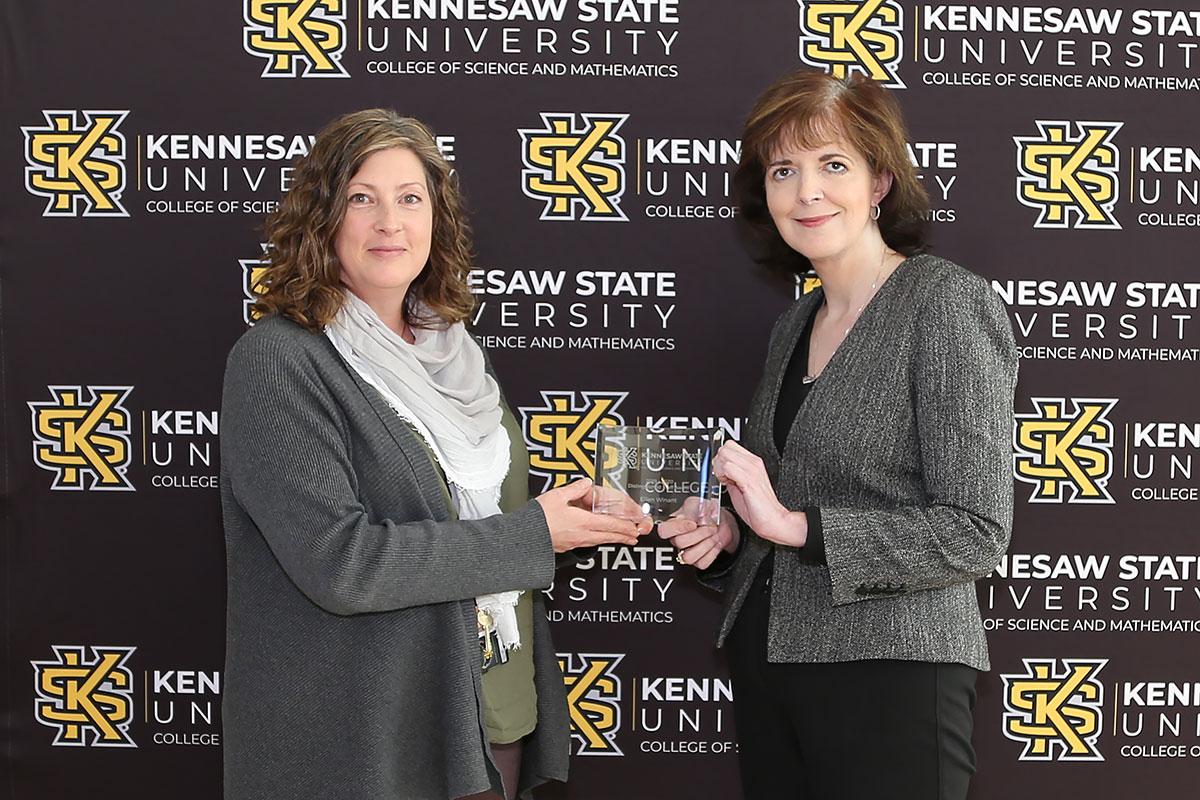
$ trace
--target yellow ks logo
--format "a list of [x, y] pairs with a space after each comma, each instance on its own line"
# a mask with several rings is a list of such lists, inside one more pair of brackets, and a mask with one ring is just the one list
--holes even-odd
[[1028, 501], [1034, 503], [1059, 503], [1064, 501], [1065, 489], [1070, 489], [1069, 503], [1112, 504], [1114, 500], [1106, 487], [1113, 471], [1113, 426], [1106, 416], [1118, 401], [1111, 399], [1071, 399], [1073, 410], [1068, 412], [1064, 398], [1032, 398], [1034, 412], [1014, 414], [1014, 474], [1017, 479], [1035, 486]]
[[75, 110], [43, 111], [47, 126], [22, 126], [26, 164], [25, 177], [26, 188], [31, 194], [49, 198], [42, 216], [127, 217], [128, 213], [120, 201], [126, 186], [126, 140], [118, 129], [129, 111], [82, 111], [82, 123]]
[[597, 425], [624, 425], [624, 418], [615, 411], [628, 395], [624, 392], [582, 392], [582, 402], [578, 401], [574, 391], [542, 391], [544, 406], [519, 407], [527, 446], [530, 450], [530, 472], [547, 478], [546, 490], [561, 486], [582, 475], [593, 478], [596, 444], [591, 435]]
[[628, 221], [619, 204], [625, 188], [625, 142], [617, 133], [629, 116], [625, 114], [581, 114], [577, 125], [574, 113], [542, 113], [543, 128], [521, 129], [523, 163], [522, 188], [527, 197], [546, 202], [540, 220], [574, 220], [578, 218], [582, 221]]
[[1025, 744], [1020, 760], [1045, 761], [1103, 761], [1104, 757], [1097, 748], [1097, 740], [1101, 732], [1104, 688], [1096, 677], [1108, 660], [1062, 659], [1062, 670], [1056, 669], [1056, 660], [1023, 659], [1026, 673], [1003, 675], [1005, 712], [1003, 723], [1005, 737]]
[[267, 60], [260, 77], [269, 78], [342, 78], [350, 76], [341, 63], [345, 48], [346, 16], [344, 0], [245, 0], [244, 13], [245, 20], [244, 49], [249, 54]]
[[599, 755], [618, 756], [623, 755], [615, 740], [621, 721], [620, 701], [622, 696], [621, 680], [613, 670], [625, 656], [610, 654], [582, 654], [558, 653], [558, 664], [563, 673], [566, 687], [572, 738], [579, 744], [575, 755]]
[[1112, 212], [1119, 196], [1119, 150], [1113, 143], [1113, 137], [1123, 124], [1118, 122], [1076, 122], [1077, 135], [1071, 136], [1071, 122], [1038, 120], [1039, 135], [1012, 137], [1017, 146], [1017, 197], [1020, 203], [1040, 211], [1035, 228], [1118, 229], [1122, 228]]
[[821, 280], [814, 271], [810, 270], [806, 274], [795, 276], [795, 299], [798, 300], [802, 297], [807, 295], [821, 287]]
[[35, 718], [39, 723], [57, 729], [53, 744], [58, 746], [137, 747], [128, 732], [133, 718], [132, 674], [125, 664], [136, 648], [128, 647], [91, 647], [92, 659], [85, 659], [85, 648], [81, 646], [52, 646], [56, 659], [45, 661], [31, 661], [35, 674]]
[[[269, 265], [269, 260], [264, 257], [259, 259], [239, 259], [239, 263], [242, 269], [243, 311], [244, 322], [248, 325], [253, 325], [258, 319], [257, 314], [253, 311], [253, 307], [258, 297], [263, 291], [262, 279]], [[265, 255], [267, 246], [263, 243], [262, 247]]]
[[893, 0], [827, 0], [823, 2], [799, 1], [801, 17], [800, 59], [810, 66], [829, 70], [835, 77], [844, 78], [857, 71], [888, 87], [906, 88], [896, 71], [903, 57], [903, 11], [901, 5]]
[[84, 399], [85, 388], [78, 386], [49, 386], [53, 400], [28, 403], [32, 416], [34, 461], [38, 466], [55, 474], [52, 490], [133, 491], [133, 487], [126, 474], [131, 457], [130, 436], [130, 414], [122, 404], [132, 390], [132, 386], [86, 386], [88, 397]]

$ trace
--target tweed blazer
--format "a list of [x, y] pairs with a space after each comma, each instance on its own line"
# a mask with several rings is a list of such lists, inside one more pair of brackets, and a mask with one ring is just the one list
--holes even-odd
[[973, 582], [996, 566], [1010, 539], [1012, 513], [1011, 428], [1018, 360], [1011, 327], [1001, 301], [983, 279], [944, 259], [920, 254], [904, 261], [878, 290], [811, 389], [791, 427], [782, 454], [775, 447], [773, 421], [783, 375], [807, 321], [824, 300], [820, 288], [799, 300], [775, 323], [763, 378], [751, 404], [744, 446], [762, 458], [780, 502], [789, 509], [819, 508], [827, 565], [804, 563], [799, 549], [772, 545], [741, 523], [742, 544], [731, 567], [701, 579], [726, 592], [718, 645], [727, 637], [761, 560], [775, 546], [767, 654], [773, 662], [831, 662], [872, 658], [962, 663], [984, 671], [990, 666]]
[[[442, 800], [502, 787], [483, 732], [479, 652], [473, 598], [479, 594], [518, 588], [539, 589], [550, 585], [556, 563], [544, 515], [535, 501], [512, 513], [473, 521], [450, 520], [442, 481], [422, 445], [377, 392], [342, 361], [328, 339], [277, 316], [260, 322], [237, 342], [228, 359], [222, 407], [221, 488], [227, 555], [227, 648], [223, 713], [226, 800], [400, 799]], [[521, 790], [549, 779], [566, 780], [570, 750], [565, 689], [551, 641], [540, 591], [535, 593], [533, 649], [539, 724], [525, 746]]]

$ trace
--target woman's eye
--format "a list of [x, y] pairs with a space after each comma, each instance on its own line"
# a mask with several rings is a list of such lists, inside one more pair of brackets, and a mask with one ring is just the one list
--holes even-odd
[[793, 171], [790, 167], [777, 167], [772, 173], [772, 177], [776, 180], [781, 180], [785, 179], [791, 175]]
[[349, 202], [356, 205], [366, 203], [370, 201], [370, 197], [366, 193], [357, 192], [359, 193], [354, 193], [349, 196]]
[[828, 170], [835, 173], [841, 173], [846, 171], [847, 167], [844, 163], [836, 161], [831, 161], [826, 164]]
[[421, 195], [410, 193], [402, 196], [402, 202], [411, 205], [419, 204], [422, 200]]

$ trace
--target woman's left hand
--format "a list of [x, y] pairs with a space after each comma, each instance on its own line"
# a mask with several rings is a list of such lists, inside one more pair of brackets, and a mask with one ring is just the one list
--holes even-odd
[[729, 441], [722, 446], [713, 460], [714, 473], [726, 488], [735, 509], [741, 519], [761, 537], [775, 543], [795, 547], [803, 547], [807, 539], [808, 526], [806, 513], [799, 511], [789, 511], [778, 500], [765, 469], [762, 459], [735, 442]]
[[635, 524], [638, 537], [644, 536], [654, 528], [653, 518], [644, 512], [641, 506], [626, 493], [605, 485], [598, 484], [593, 486], [591, 494], [583, 496], [570, 503], [575, 506], [584, 510], [607, 514], [629, 520]]

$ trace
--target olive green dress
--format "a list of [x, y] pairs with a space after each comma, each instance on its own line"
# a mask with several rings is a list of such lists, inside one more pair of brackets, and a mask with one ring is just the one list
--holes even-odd
[[[482, 675], [485, 715], [484, 724], [490, 743], [507, 744], [518, 740], [531, 733], [537, 725], [536, 694], [534, 683], [534, 664], [532, 652], [533, 632], [533, 603], [530, 591], [524, 591], [516, 608], [521, 647], [509, 651], [509, 661], [494, 666]], [[502, 423], [510, 439], [510, 468], [501, 488], [500, 509], [506, 513], [519, 509], [528, 502], [528, 482], [529, 462], [520, 428], [509, 408], [504, 404]], [[447, 485], [445, 489], [445, 499], [452, 518], [457, 516]], [[445, 483], [445, 475], [433, 454], [426, 445], [427, 453]]]

